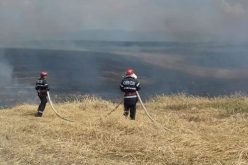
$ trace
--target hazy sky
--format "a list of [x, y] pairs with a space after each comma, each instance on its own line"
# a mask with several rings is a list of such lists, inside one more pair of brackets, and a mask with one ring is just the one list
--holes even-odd
[[[145, 40], [206, 41], [216, 40], [221, 41], [248, 41], [248, 0], [0, 0], [0, 41], [11, 40], [64, 39], [84, 39], [84, 35], [88, 33], [97, 32], [96, 34], [112, 34], [110, 39], [117, 40], [121, 40], [122, 36], [130, 34], [126, 32], [131, 32], [130, 40]], [[92, 39], [101, 39], [101, 37], [97, 37], [92, 35]], [[129, 40], [128, 36], [125, 36], [125, 40]]]

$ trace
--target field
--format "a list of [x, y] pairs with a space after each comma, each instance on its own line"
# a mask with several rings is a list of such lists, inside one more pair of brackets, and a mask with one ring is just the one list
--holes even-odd
[[159, 96], [149, 100], [145, 104], [152, 118], [157, 121], [157, 124], [153, 123], [146, 115], [139, 103], [137, 105], [137, 119], [134, 121], [127, 119], [122, 116], [122, 106], [109, 115], [106, 115], [118, 104], [109, 101], [91, 97], [86, 97], [82, 99], [63, 103], [55, 104], [56, 108], [60, 114], [69, 119], [74, 120], [74, 122], [68, 122], [57, 117], [48, 104], [43, 118], [39, 118], [33, 117], [38, 105], [21, 105], [8, 109], [0, 110], [0, 164], [91, 164], [123, 165], [138, 164], [152, 164], [185, 165], [234, 164], [239, 165], [248, 163], [248, 98], [243, 96], [237, 95], [212, 98], [187, 96], [182, 94], [181, 95]]
[[134, 68], [142, 86], [143, 95], [144, 99], [148, 99], [156, 95], [166, 94], [185, 93], [192, 95], [214, 97], [212, 96], [229, 95], [238, 92], [242, 92], [247, 95], [248, 88], [247, 84], [248, 80], [247, 64], [248, 62], [248, 48], [247, 44], [239, 44], [235, 45], [215, 43], [186, 43], [164, 42], [114, 42], [100, 41], [96, 42], [84, 41], [46, 41], [41, 42], [31, 42], [21, 46], [0, 46], [0, 87], [0, 108], [7, 107], [22, 103], [33, 103], [36, 96], [34, 89], [34, 85], [41, 71], [47, 71], [49, 75], [47, 79], [53, 93], [63, 100], [66, 96], [93, 95], [110, 100], [115, 100], [120, 97], [119, 84], [126, 69], [130, 67]]

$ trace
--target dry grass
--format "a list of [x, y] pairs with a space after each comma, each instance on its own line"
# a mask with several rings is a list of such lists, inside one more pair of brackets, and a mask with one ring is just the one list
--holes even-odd
[[60, 104], [55, 104], [56, 109], [67, 118], [75, 120], [77, 122], [69, 122], [62, 120], [56, 116], [48, 105], [43, 118], [35, 118], [34, 114], [38, 105], [21, 105], [14, 108], [0, 111], [0, 164], [90, 164], [124, 165], [137, 164], [164, 164], [173, 165], [182, 164], [186, 165], [193, 164], [197, 165], [202, 164], [214, 164], [218, 165], [223, 164], [248, 164], [248, 98], [240, 96], [236, 96], [217, 98], [212, 98], [188, 97], [184, 95], [178, 95], [174, 96], [162, 96], [154, 98], [146, 103], [147, 108], [154, 119], [163, 126], [175, 131], [175, 133], [167, 132], [153, 125], [138, 104], [137, 121], [126, 120], [122, 115], [122, 108], [120, 108], [107, 117], [106, 114], [112, 110], [116, 105], [110, 102], [99, 99], [91, 98], [86, 98], [82, 100]]

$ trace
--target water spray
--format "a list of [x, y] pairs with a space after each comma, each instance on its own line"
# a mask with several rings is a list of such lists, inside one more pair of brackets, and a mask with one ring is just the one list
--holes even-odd
[[70, 122], [74, 122], [74, 121], [67, 119], [61, 116], [56, 110], [53, 105], [53, 103], [51, 99], [49, 91], [47, 91], [48, 99], [53, 111], [54, 111], [57, 116], [62, 119]]

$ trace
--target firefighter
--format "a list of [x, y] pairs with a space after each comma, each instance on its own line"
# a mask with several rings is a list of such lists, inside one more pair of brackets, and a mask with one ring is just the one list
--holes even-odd
[[124, 92], [124, 111], [123, 115], [127, 118], [130, 112], [130, 118], [131, 120], [135, 120], [136, 112], [136, 104], [138, 100], [138, 98], [136, 92], [140, 90], [140, 83], [138, 82], [136, 74], [135, 74], [133, 69], [130, 68], [126, 70], [125, 75], [121, 82], [120, 87], [121, 91]]
[[49, 87], [47, 83], [46, 79], [48, 75], [48, 73], [46, 72], [41, 72], [40, 74], [40, 78], [36, 81], [36, 84], [35, 88], [37, 91], [37, 93], [40, 99], [40, 104], [38, 108], [37, 112], [35, 116], [38, 117], [42, 117], [44, 111], [46, 106], [47, 100], [48, 102], [47, 97], [47, 91], [49, 91]]

